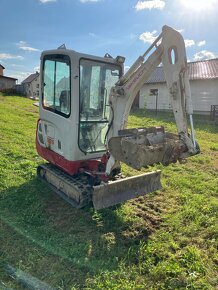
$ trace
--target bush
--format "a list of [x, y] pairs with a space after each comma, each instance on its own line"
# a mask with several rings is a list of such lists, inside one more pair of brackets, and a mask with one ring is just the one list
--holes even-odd
[[4, 89], [1, 89], [0, 92], [1, 93], [4, 95], [14, 95], [25, 96], [23, 94], [19, 92], [14, 88], [8, 88]]

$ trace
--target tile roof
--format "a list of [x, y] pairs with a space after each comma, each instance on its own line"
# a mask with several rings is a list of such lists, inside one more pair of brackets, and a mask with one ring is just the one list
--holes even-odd
[[[188, 65], [188, 72], [190, 80], [210, 79], [214, 79], [218, 78], [218, 58], [215, 59], [205, 60], [194, 62], [189, 62]], [[165, 82], [165, 79], [163, 67], [161, 66], [162, 67], [157, 67], [153, 74], [151, 76], [146, 82], [147, 83], [160, 83]]]
[[39, 77], [39, 73], [37, 71], [36, 73], [29, 75], [22, 83], [22, 84], [27, 83], [31, 83], [38, 75]]
[[6, 68], [4, 66], [0, 64], [0, 68], [1, 66], [4, 70]]

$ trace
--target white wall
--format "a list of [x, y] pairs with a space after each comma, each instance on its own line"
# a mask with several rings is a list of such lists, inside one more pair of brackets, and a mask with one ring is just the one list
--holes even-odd
[[140, 91], [139, 106], [140, 108], [155, 109], [156, 107], [156, 96], [151, 96], [150, 94], [150, 90], [153, 89], [158, 89], [158, 93], [157, 108], [160, 109], [166, 109], [166, 110], [171, 108], [169, 95], [168, 92], [166, 85], [167, 84], [162, 83], [158, 83], [156, 84], [150, 84], [144, 85]]
[[[210, 112], [210, 105], [218, 105], [218, 79], [214, 79], [212, 80], [198, 80], [190, 81], [192, 96], [193, 107], [194, 111], [199, 112]], [[158, 110], [164, 110], [171, 109], [169, 94], [165, 83], [158, 83], [154, 84], [148, 84], [144, 85], [140, 92], [139, 105], [140, 108], [155, 109], [156, 107], [156, 96], [150, 96], [150, 89], [158, 89]]]
[[34, 98], [39, 97], [39, 84], [40, 76], [38, 75], [31, 83], [32, 95]]
[[196, 111], [210, 112], [210, 106], [213, 105], [218, 105], [218, 80], [214, 79], [215, 80], [202, 80], [192, 81], [190, 82], [192, 95], [193, 109]]

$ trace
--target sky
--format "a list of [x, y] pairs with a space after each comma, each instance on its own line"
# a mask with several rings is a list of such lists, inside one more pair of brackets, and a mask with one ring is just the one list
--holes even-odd
[[19, 83], [32, 73], [39, 70], [40, 55], [43, 50], [55, 49], [64, 43], [67, 48], [80, 52], [100, 56], [104, 56], [106, 52], [114, 57], [121, 55], [126, 57], [125, 68], [128, 69], [131, 65], [150, 45], [160, 33], [163, 25], [169, 25], [181, 33], [185, 41], [188, 61], [196, 61], [218, 57], [218, 46], [217, 41], [218, 31], [218, 0], [149, 0], [145, 1], [131, 0], [0, 0], [1, 19], [0, 40], [0, 63], [5, 67], [4, 75], [17, 78]]

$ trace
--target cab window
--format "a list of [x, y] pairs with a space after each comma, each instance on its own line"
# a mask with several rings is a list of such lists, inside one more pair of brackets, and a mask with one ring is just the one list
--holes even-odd
[[45, 57], [43, 67], [43, 84], [42, 88], [43, 92], [42, 97], [43, 95], [43, 107], [58, 114], [65, 116], [70, 116], [70, 98], [71, 94], [70, 79], [70, 60], [68, 56], [60, 55], [53, 56], [49, 56]]
[[84, 152], [97, 152], [106, 150], [105, 144], [105, 140], [108, 129], [109, 115], [110, 111], [109, 102], [109, 95], [111, 89], [119, 79], [121, 72], [121, 67], [116, 64], [105, 63], [87, 59], [80, 59], [80, 99], [79, 130], [79, 148]]

